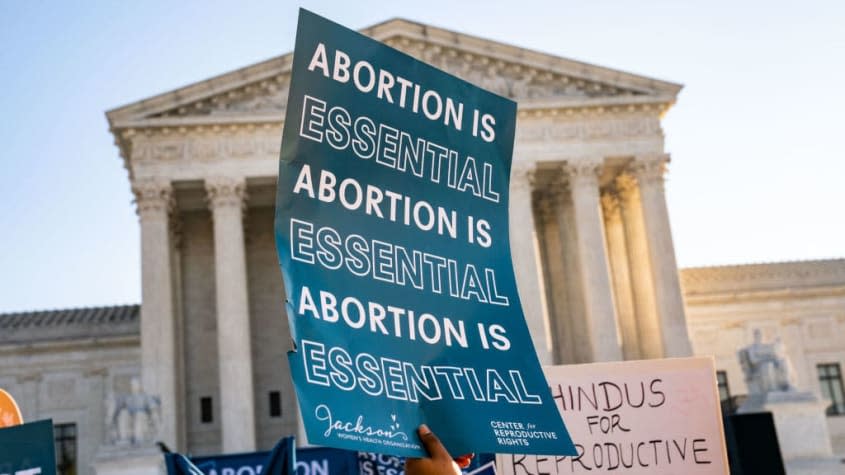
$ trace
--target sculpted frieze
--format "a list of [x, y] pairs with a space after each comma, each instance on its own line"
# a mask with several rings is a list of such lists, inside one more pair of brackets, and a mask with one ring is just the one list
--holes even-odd
[[150, 158], [154, 160], [164, 160], [176, 158], [181, 158], [185, 151], [184, 144], [183, 142], [171, 140], [154, 142], [149, 149]]
[[576, 121], [530, 120], [518, 123], [516, 134], [516, 140], [524, 142], [535, 142], [546, 141], [559, 142], [642, 137], [662, 137], [662, 130], [658, 118], [644, 117], [632, 117], [630, 118], [612, 118]]
[[284, 115], [288, 93], [290, 78], [290, 73], [282, 73], [270, 79], [264, 80], [227, 91], [209, 98], [162, 112], [151, 117], [154, 118], [165, 118], [195, 116], [235, 116], [248, 114], [267, 113], [279, 114], [280, 119]]
[[278, 157], [280, 148], [280, 138], [271, 136], [245, 135], [239, 136], [221, 136], [215, 135], [185, 136], [178, 139], [168, 138], [164, 139], [155, 137], [139, 137], [134, 139], [132, 160], [136, 162], [161, 162], [182, 160], [201, 161], [210, 161], [230, 159], [241, 159], [257, 157]]
[[[184, 160], [209, 161], [255, 157], [278, 157], [281, 139], [272, 130], [258, 134], [240, 131], [232, 133], [218, 130], [210, 133], [192, 133], [173, 135], [139, 134], [132, 137], [132, 162], [160, 162]], [[658, 117], [638, 116], [616, 118], [605, 116], [600, 119], [591, 117], [568, 120], [520, 118], [516, 133], [517, 141], [523, 143], [559, 143], [626, 139], [644, 137], [653, 138], [663, 136]]]
[[228, 156], [234, 158], [241, 158], [251, 156], [255, 154], [258, 148], [257, 143], [253, 137], [235, 137], [223, 142], [225, 151]]
[[191, 153], [191, 157], [200, 160], [213, 160], [222, 156], [220, 140], [193, 140], [190, 142]]
[[228, 102], [220, 100], [216, 102], [217, 107], [213, 108], [208, 111], [208, 115], [239, 115], [243, 113], [260, 113], [264, 112], [273, 113], [279, 113], [281, 117], [286, 109], [286, 103], [288, 95], [288, 88], [286, 84], [283, 88], [278, 88], [267, 91], [267, 95], [246, 94], [242, 97]]

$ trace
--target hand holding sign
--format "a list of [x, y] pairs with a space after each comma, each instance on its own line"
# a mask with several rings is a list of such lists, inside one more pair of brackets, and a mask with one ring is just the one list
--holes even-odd
[[452, 457], [437, 437], [425, 424], [418, 428], [418, 434], [429, 456], [428, 458], [407, 458], [405, 464], [405, 471], [406, 475], [440, 475], [453, 474], [458, 475], [462, 473], [458, 464]]

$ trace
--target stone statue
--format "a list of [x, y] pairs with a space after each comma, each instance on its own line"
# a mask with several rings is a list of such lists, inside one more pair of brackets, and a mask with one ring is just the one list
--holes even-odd
[[780, 380], [787, 386], [787, 390], [796, 390], [796, 382], [797, 380], [794, 368], [786, 352], [785, 346], [780, 337], [776, 337], [774, 344], [774, 352], [777, 358], [777, 363], [776, 370]]
[[781, 391], [796, 391], [794, 372], [786, 354], [785, 348], [779, 337], [772, 343], [763, 343], [760, 329], [755, 329], [753, 333], [753, 344], [739, 350], [738, 355], [750, 395]]
[[829, 403], [821, 399], [815, 392], [797, 390], [795, 376], [783, 343], [778, 337], [772, 342], [764, 343], [759, 328], [753, 331], [753, 343], [739, 350], [738, 355], [748, 387], [748, 396], [737, 409], [737, 414], [770, 413], [775, 425], [780, 452], [785, 463], [786, 473], [841, 475], [841, 457], [835, 457], [832, 448], [825, 410]]
[[140, 380], [136, 377], [131, 379], [131, 392], [127, 394], [111, 395], [106, 402], [107, 415], [106, 413], [107, 434], [110, 442], [115, 445], [138, 445], [148, 442], [154, 442], [161, 424], [160, 403], [159, 398], [147, 394], [142, 391]]

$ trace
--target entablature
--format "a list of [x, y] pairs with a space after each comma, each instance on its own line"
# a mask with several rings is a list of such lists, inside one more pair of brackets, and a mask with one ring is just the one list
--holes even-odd
[[[674, 103], [681, 85], [529, 50], [401, 19], [395, 19], [361, 30], [365, 34], [484, 88], [518, 101], [520, 120], [565, 116], [582, 119], [601, 114], [642, 113], [655, 116], [650, 122], [659, 124], [659, 117]], [[284, 55], [109, 111], [107, 116], [122, 157], [127, 160], [150, 153], [148, 149], [135, 151], [141, 141], [132, 138], [138, 134], [168, 135], [186, 130], [195, 131], [218, 127], [247, 129], [267, 127], [280, 130], [285, 113], [293, 54]], [[153, 154], [168, 155], [167, 145], [156, 145]], [[595, 135], [608, 126], [588, 127], [584, 133]], [[637, 127], [654, 127], [650, 125], [621, 125], [630, 131]], [[136, 166], [126, 163], [131, 178]], [[563, 130], [560, 134], [564, 136], [574, 133]]]

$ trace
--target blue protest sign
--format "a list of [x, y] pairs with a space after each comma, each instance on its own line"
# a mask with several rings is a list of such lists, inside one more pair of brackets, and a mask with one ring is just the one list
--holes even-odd
[[368, 452], [359, 452], [358, 457], [359, 469], [358, 473], [361, 475], [404, 475], [404, 457]]
[[297, 459], [296, 464], [296, 475], [357, 475], [357, 466], [355, 462], [354, 453], [344, 450], [345, 454], [341, 458], [319, 457], [304, 459]]
[[511, 261], [508, 231], [508, 189], [517, 105], [317, 15], [300, 10], [278, 179], [275, 236], [288, 299], [287, 312], [295, 346], [289, 361], [309, 442], [321, 445], [406, 456], [425, 456], [415, 431], [419, 423], [428, 423], [452, 453], [486, 452], [575, 453], [572, 443], [552, 400], [524, 321]]
[[293, 475], [295, 471], [296, 454], [294, 446], [294, 437], [291, 436], [280, 439], [270, 452], [264, 462], [264, 466], [262, 470], [262, 475]]
[[52, 420], [44, 420], [0, 429], [0, 474], [17, 475], [55, 475], [56, 471], [55, 453]]
[[185, 456], [177, 453], [166, 453], [164, 455], [165, 465], [168, 475], [205, 475], [204, 472]]
[[299, 475], [340, 475], [344, 474], [357, 475], [358, 471], [357, 454], [351, 451], [321, 447], [297, 448], [296, 455], [296, 474]]
[[[255, 452], [205, 456], [199, 456], [191, 457], [190, 461], [200, 470], [206, 475], [260, 475], [263, 468], [263, 464], [269, 453], [266, 450], [261, 452]], [[170, 475], [178, 475], [171, 472]]]
[[[357, 453], [345, 450], [321, 447], [297, 448], [294, 467], [296, 475], [358, 475]], [[272, 450], [246, 453], [191, 457], [190, 461], [206, 475], [279, 475], [280, 471], [275, 471], [272, 465], [265, 471]], [[286, 464], [280, 464], [276, 466], [282, 468]]]

